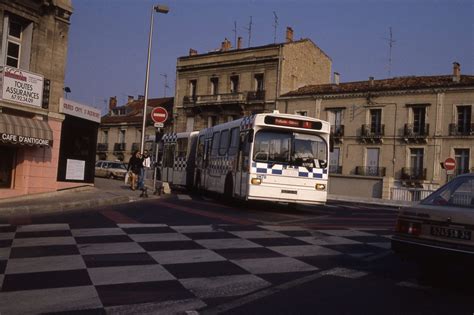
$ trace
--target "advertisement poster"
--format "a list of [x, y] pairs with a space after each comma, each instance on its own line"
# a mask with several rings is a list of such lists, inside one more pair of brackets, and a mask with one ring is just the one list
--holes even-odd
[[85, 168], [85, 161], [83, 160], [79, 160], [67, 159], [66, 174], [66, 180], [84, 180]]
[[30, 105], [40, 107], [42, 106], [42, 98], [44, 81], [42, 76], [25, 71], [24, 70], [7, 66], [5, 66], [0, 68], [2, 80], [2, 93], [1, 98], [6, 101], [9, 101], [21, 104]]

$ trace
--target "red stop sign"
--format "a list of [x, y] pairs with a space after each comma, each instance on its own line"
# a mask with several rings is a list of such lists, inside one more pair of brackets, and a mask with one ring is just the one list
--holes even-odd
[[157, 123], [163, 123], [167, 120], [168, 116], [168, 113], [166, 109], [162, 107], [154, 107], [151, 113], [151, 117], [154, 122]]
[[456, 163], [454, 159], [452, 158], [447, 158], [444, 163], [445, 169], [448, 170], [454, 170]]

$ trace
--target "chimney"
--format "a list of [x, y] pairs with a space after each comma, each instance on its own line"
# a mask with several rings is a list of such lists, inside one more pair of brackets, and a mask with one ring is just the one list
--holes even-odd
[[198, 54], [197, 50], [190, 48], [189, 51], [189, 56], [194, 56]]
[[286, 30], [286, 41], [287, 43], [292, 42], [293, 42], [293, 29], [291, 27], [287, 27]]
[[239, 36], [237, 42], [237, 49], [241, 49], [242, 47], [242, 37]]
[[114, 97], [110, 97], [109, 100], [109, 110], [111, 110], [117, 107], [117, 98], [115, 95]]
[[230, 41], [226, 38], [225, 39], [221, 44], [221, 51], [227, 51], [231, 49], [231, 45]]
[[138, 100], [140, 101], [144, 101], [145, 98], [144, 95], [138, 95]]
[[128, 104], [134, 101], [134, 97], [129, 95], [128, 94], [128, 99], [127, 104]]
[[334, 83], [335, 85], [339, 85], [340, 81], [340, 74], [338, 72], [334, 72]]
[[453, 82], [460, 82], [461, 73], [460, 64], [457, 62], [453, 62]]
[[369, 86], [372, 86], [370, 87], [374, 86], [374, 78], [375, 77], [371, 76], [369, 78]]

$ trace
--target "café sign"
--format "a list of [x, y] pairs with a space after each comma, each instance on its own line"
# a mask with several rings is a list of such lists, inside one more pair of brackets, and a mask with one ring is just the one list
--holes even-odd
[[52, 141], [47, 139], [43, 139], [34, 137], [17, 135], [13, 134], [4, 133], [0, 133], [0, 138], [3, 142], [7, 142], [15, 144], [35, 145], [42, 146], [50, 146], [52, 145]]
[[0, 69], [1, 76], [0, 74], [2, 88], [1, 89], [1, 99], [12, 102], [26, 105], [30, 105], [38, 107], [42, 107], [42, 97], [44, 80], [42, 76], [17, 68], [6, 66], [2, 66]]

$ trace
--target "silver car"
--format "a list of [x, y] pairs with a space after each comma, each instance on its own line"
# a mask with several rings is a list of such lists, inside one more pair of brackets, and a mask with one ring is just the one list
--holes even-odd
[[399, 214], [395, 233], [392, 239], [392, 249], [399, 255], [419, 262], [422, 267], [430, 268], [435, 265], [446, 265], [450, 264], [461, 265], [474, 262], [474, 172], [458, 176], [423, 200], [419, 205], [409, 208], [402, 209]]
[[114, 178], [123, 179], [125, 178], [125, 174], [127, 173], [127, 169], [125, 163], [118, 161], [97, 161], [95, 167], [95, 176], [98, 177]]

